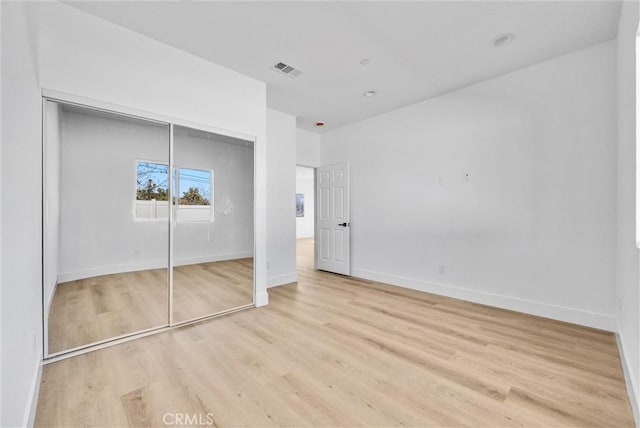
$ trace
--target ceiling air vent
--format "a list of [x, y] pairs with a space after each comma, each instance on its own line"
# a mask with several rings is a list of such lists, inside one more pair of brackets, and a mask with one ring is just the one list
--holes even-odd
[[289, 65], [282, 62], [279, 62], [273, 66], [273, 70], [274, 70], [291, 78], [294, 78], [300, 75], [302, 72], [294, 67]]

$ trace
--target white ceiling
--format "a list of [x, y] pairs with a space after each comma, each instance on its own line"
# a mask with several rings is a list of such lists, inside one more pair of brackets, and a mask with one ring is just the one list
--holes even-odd
[[[483, 80], [503, 74], [595, 44], [615, 38], [621, 3], [616, 1], [496, 2], [264, 2], [98, 2], [70, 2], [74, 7], [267, 83], [269, 107], [298, 117], [298, 127], [318, 132], [313, 125], [317, 120], [326, 122], [325, 130], [330, 130]], [[303, 70], [303, 74], [294, 80], [269, 69], [279, 60]], [[502, 48], [495, 48], [489, 43], [494, 36], [507, 32], [516, 33], [516, 41]], [[378, 91], [377, 97], [365, 98], [361, 94], [368, 90]], [[365, 67], [359, 63], [364, 57], [371, 61]]]

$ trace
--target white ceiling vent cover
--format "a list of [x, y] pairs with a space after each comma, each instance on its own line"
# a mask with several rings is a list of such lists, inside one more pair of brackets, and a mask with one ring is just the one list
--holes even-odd
[[302, 72], [302, 71], [282, 62], [278, 62], [271, 68], [275, 71], [281, 74], [287, 75], [288, 77], [293, 78], [298, 77]]

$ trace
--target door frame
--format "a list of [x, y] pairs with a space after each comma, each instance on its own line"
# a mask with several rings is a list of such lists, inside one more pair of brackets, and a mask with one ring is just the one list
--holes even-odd
[[[296, 167], [301, 167], [308, 168], [313, 170], [313, 174], [314, 204], [314, 213], [313, 211], [314, 219], [313, 237], [314, 241], [314, 270], [317, 270], [317, 232], [316, 228], [317, 220], [317, 206], [318, 198], [316, 190], [317, 174], [317, 170], [318, 166], [314, 166], [309, 164], [296, 163]], [[297, 175], [296, 177], [296, 185], [297, 183]], [[296, 266], [297, 268], [297, 261]], [[297, 229], [296, 232], [297, 235]]]

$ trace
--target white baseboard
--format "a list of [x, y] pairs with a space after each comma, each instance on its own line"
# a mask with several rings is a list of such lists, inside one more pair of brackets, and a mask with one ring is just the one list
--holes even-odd
[[616, 335], [616, 343], [617, 343], [623, 369], [625, 380], [625, 382], [636, 426], [640, 426], [640, 397], [636, 393], [636, 378], [631, 371], [629, 364], [622, 337], [619, 332]]
[[270, 277], [267, 280], [267, 288], [269, 288], [287, 284], [297, 282], [297, 272], [281, 275]]
[[267, 292], [265, 292], [256, 295], [256, 299], [255, 306], [258, 307], [264, 306], [268, 305], [269, 297]]
[[539, 302], [513, 297], [483, 292], [455, 286], [438, 283], [429, 282], [412, 278], [386, 274], [360, 269], [352, 269], [352, 275], [357, 277], [407, 288], [431, 293], [487, 305], [567, 322], [614, 332], [618, 330], [615, 317], [604, 314], [580, 310], [573, 308]]
[[[77, 271], [58, 273], [58, 282], [60, 283], [98, 276], [105, 275], [145, 270], [167, 268], [167, 261], [151, 261], [132, 264], [125, 264], [96, 267]], [[214, 262], [253, 257], [253, 253], [249, 252], [244, 252], [240, 253], [233, 253], [181, 258], [176, 258], [174, 262], [174, 266], [181, 266], [193, 264]]]
[[26, 406], [25, 413], [23, 419], [23, 426], [30, 428], [34, 426], [40, 387], [42, 374], [42, 356], [41, 354], [37, 360], [37, 366], [35, 369], [34, 378], [30, 388], [30, 392], [29, 401]]

